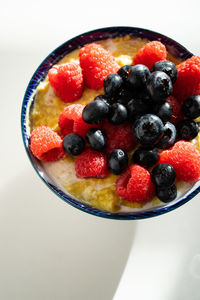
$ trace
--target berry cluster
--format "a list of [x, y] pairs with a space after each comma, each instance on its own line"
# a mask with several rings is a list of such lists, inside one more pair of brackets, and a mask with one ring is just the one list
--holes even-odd
[[[200, 177], [200, 153], [190, 141], [196, 137], [199, 131], [199, 126], [192, 120], [200, 116], [200, 95], [189, 94], [185, 83], [186, 78], [190, 78], [190, 72], [198, 72], [194, 65], [196, 60], [199, 65], [199, 60], [191, 59], [177, 66], [166, 59], [167, 52], [165, 46], [159, 42], [154, 41], [147, 44], [139, 51], [133, 59], [134, 65], [126, 65], [120, 68], [110, 54], [99, 45], [91, 44], [84, 47], [80, 50], [80, 64], [85, 84], [90, 88], [97, 89], [103, 85], [105, 94], [98, 96], [91, 102], [85, 106], [80, 104], [73, 104], [66, 107], [60, 115], [58, 123], [63, 136], [62, 147], [65, 153], [77, 157], [75, 161], [76, 176], [80, 178], [94, 177], [105, 178], [110, 172], [119, 176], [116, 182], [116, 190], [119, 196], [128, 201], [147, 202], [156, 194], [161, 201], [166, 202], [174, 200], [177, 195], [175, 183], [176, 177], [181, 180], [192, 182], [197, 181]], [[50, 83], [54, 82], [57, 87], [69, 78], [63, 75], [63, 66], [60, 76], [57, 68], [49, 70], [49, 77]], [[39, 155], [35, 152], [35, 146], [31, 144], [31, 149], [34, 155], [40, 159], [49, 157], [48, 149], [41, 146]], [[83, 89], [78, 72], [72, 68], [74, 73], [71, 80], [74, 88], [77, 76], [79, 91]], [[51, 144], [50, 151], [54, 148], [62, 158], [63, 153], [60, 149], [60, 141], [56, 135], [56, 145]], [[138, 145], [132, 156], [130, 165], [127, 152], [134, 149]], [[181, 97], [186, 93], [188, 98], [179, 100], [178, 91], [181, 87]], [[192, 83], [189, 79], [190, 91], [197, 90], [195, 79], [195, 86], [192, 90]], [[31, 141], [35, 141], [33, 132]], [[192, 70], [188, 67], [192, 62]], [[182, 86], [180, 82], [184, 82]]]

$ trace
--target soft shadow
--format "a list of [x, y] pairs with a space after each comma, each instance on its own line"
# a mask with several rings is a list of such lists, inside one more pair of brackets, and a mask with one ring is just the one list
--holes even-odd
[[67, 204], [57, 197], [47, 188], [33, 171], [29, 168], [12, 180], [0, 193], [1, 200], [0, 205], [0, 235], [1, 241], [0, 270], [0, 280], [1, 284], [0, 299], [9, 300], [23, 300], [27, 299], [32, 300], [69, 300], [111, 300], [117, 287], [127, 261], [132, 244], [136, 229], [136, 221], [118, 221], [103, 219], [81, 212]]

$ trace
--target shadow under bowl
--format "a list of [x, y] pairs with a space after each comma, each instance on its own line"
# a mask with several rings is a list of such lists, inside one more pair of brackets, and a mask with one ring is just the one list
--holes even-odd
[[132, 27], [109, 27], [107, 28], [103, 28], [84, 33], [66, 42], [57, 48], [48, 55], [40, 65], [33, 75], [26, 90], [22, 105], [21, 116], [21, 128], [24, 145], [32, 165], [40, 177], [51, 190], [64, 201], [82, 211], [101, 217], [120, 220], [130, 220], [147, 218], [160, 215], [170, 211], [182, 205], [192, 199], [200, 190], [200, 181], [197, 182], [184, 196], [169, 203], [156, 207], [145, 209], [140, 209], [136, 211], [126, 212], [116, 212], [116, 213], [100, 210], [84, 203], [80, 202], [73, 197], [67, 194], [57, 187], [45, 171], [42, 165], [32, 154], [29, 147], [29, 140], [30, 136], [28, 119], [29, 117], [29, 110], [34, 101], [33, 95], [37, 87], [45, 78], [50, 68], [66, 55], [74, 50], [83, 46], [88, 43], [111, 38], [128, 35], [135, 37], [145, 38], [149, 40], [157, 40], [164, 43], [169, 53], [184, 61], [194, 55], [191, 53], [184, 47], [177, 42], [168, 37], [156, 32], [145, 29]]

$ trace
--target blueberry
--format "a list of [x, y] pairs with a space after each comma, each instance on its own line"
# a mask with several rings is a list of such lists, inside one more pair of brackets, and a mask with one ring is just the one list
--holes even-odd
[[133, 134], [136, 139], [140, 144], [145, 145], [152, 145], [156, 143], [162, 136], [164, 131], [164, 126], [162, 121], [158, 116], [151, 114], [147, 114], [142, 116], [134, 122], [133, 127]]
[[150, 72], [147, 66], [141, 64], [137, 64], [137, 65], [131, 67], [128, 74], [127, 80], [127, 84], [129, 87], [130, 88], [134, 90], [134, 89], [139, 90], [146, 88], [147, 79], [148, 79], [150, 75]]
[[162, 103], [164, 104], [159, 104], [155, 106], [154, 111], [155, 114], [159, 117], [160, 117], [163, 122], [166, 122], [170, 120], [172, 116], [173, 112], [173, 109], [171, 104], [167, 102]]
[[127, 119], [127, 110], [125, 106], [121, 104], [117, 103], [114, 103], [111, 107], [108, 119], [110, 123], [117, 125], [124, 123]]
[[174, 169], [170, 164], [162, 163], [154, 167], [151, 174], [151, 179], [153, 183], [160, 187], [168, 187], [174, 184], [176, 177], [176, 173]]
[[177, 194], [177, 189], [175, 185], [172, 185], [172, 186], [162, 189], [163, 188], [156, 187], [156, 195], [162, 202], [167, 203], [174, 200], [175, 198], [176, 200]]
[[172, 93], [173, 88], [172, 83], [170, 77], [165, 73], [160, 71], [156, 71], [152, 73], [151, 74], [147, 82], [147, 89], [153, 101], [157, 103], [163, 103], [166, 98]]
[[88, 130], [86, 134], [86, 139], [87, 141], [93, 149], [97, 150], [101, 150], [105, 148], [106, 144], [106, 140], [105, 133], [101, 130], [96, 128], [92, 128]]
[[159, 158], [159, 154], [157, 149], [156, 148], [150, 149], [142, 147], [140, 147], [134, 152], [133, 157], [133, 159], [134, 163], [135, 163], [142, 166], [146, 168], [148, 168], [152, 166], [157, 163], [157, 162]]
[[155, 146], [160, 149], [167, 149], [173, 146], [176, 140], [176, 128], [172, 123], [168, 122], [166, 122], [166, 124], [164, 126], [164, 133], [160, 140], [159, 141]]
[[79, 135], [74, 133], [69, 133], [71, 134], [66, 135], [63, 140], [63, 148], [66, 153], [70, 155], [78, 155], [82, 153], [85, 148], [85, 142], [83, 138]]
[[132, 65], [125, 65], [123, 66], [119, 69], [117, 73], [118, 73], [123, 80], [126, 81], [128, 76], [129, 70], [131, 69]]
[[127, 89], [122, 89], [117, 96], [115, 100], [116, 100], [116, 102], [121, 104], [126, 105], [130, 100], [134, 98], [134, 96], [133, 92]]
[[186, 99], [184, 103], [182, 108], [184, 115], [188, 118], [194, 119], [200, 116], [200, 95], [193, 95]]
[[128, 117], [130, 121], [133, 120], [138, 116], [140, 116], [146, 114], [150, 111], [150, 107], [148, 102], [140, 98], [139, 99], [135, 98], [135, 99], [130, 100], [127, 105], [128, 115]]
[[119, 74], [113, 73], [109, 75], [108, 76], [108, 77], [104, 79], [104, 83], [103, 83], [105, 95], [110, 98], [115, 97], [119, 93], [123, 86], [123, 81]]
[[105, 95], [97, 95], [99, 96], [95, 97], [93, 101], [95, 101], [100, 100], [104, 102], [109, 106], [110, 105], [108, 97], [107, 99]]
[[116, 150], [112, 151], [109, 157], [108, 162], [108, 167], [111, 173], [118, 175], [124, 171], [127, 168], [128, 164], [128, 158], [127, 153], [120, 149], [114, 149]]
[[153, 72], [156, 71], [161, 71], [167, 74], [170, 78], [173, 84], [174, 82], [175, 84], [175, 80], [176, 82], [178, 76], [178, 72], [176, 66], [173, 62], [165, 60], [166, 61], [159, 61], [155, 63], [151, 71]]
[[193, 139], [198, 135], [199, 129], [198, 124], [191, 120], [183, 120], [177, 124], [177, 130], [178, 138], [181, 139], [188, 141]]
[[96, 124], [100, 123], [103, 119], [107, 117], [109, 112], [109, 107], [104, 101], [100, 100], [95, 100], [97, 101], [93, 101], [85, 106], [83, 110], [82, 116], [84, 121], [87, 123], [92, 124]]

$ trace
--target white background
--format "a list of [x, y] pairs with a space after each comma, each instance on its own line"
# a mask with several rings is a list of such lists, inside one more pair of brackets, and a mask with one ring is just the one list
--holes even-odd
[[65, 41], [80, 33], [100, 27], [119, 25], [126, 25], [152, 29], [174, 38], [195, 54], [200, 54], [200, 9], [199, 0], [183, 1], [84, 1], [37, 1], [4, 1], [0, 0], [0, 93], [1, 97], [0, 120], [0, 157], [1, 161], [0, 190], [0, 300], [133, 300], [200, 300], [200, 197], [196, 197], [186, 205], [166, 215], [143, 221], [113, 221], [90, 216], [71, 207], [52, 194], [32, 169], [23, 147], [20, 129], [20, 110], [25, 89], [35, 69], [52, 50]]

